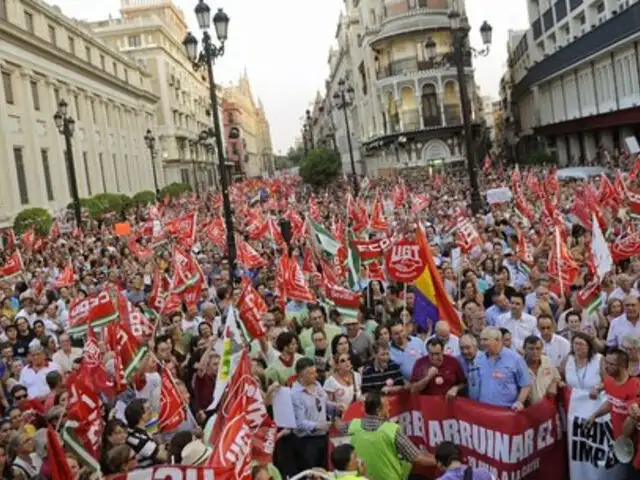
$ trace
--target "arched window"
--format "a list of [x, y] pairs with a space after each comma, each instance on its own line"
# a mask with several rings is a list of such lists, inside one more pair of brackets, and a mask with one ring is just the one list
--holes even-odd
[[422, 101], [424, 125], [426, 127], [441, 126], [441, 118], [437, 95], [435, 86], [431, 84], [426, 84], [422, 90]]

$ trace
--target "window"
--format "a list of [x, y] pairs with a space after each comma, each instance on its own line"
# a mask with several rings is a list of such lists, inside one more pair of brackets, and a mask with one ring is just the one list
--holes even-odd
[[108, 127], [109, 126], [111, 126], [111, 119], [109, 106], [106, 102], [104, 106], [105, 111], [105, 115]]
[[88, 159], [88, 154], [85, 150], [85, 152], [83, 152], [83, 161], [85, 173], [85, 176], [87, 191], [88, 196], [92, 196], [92, 192], [90, 180], [89, 164]]
[[12, 78], [10, 72], [2, 72], [2, 79], [4, 90], [6, 103], [10, 105], [14, 105], [14, 96], [12, 86]]
[[57, 46], [56, 35], [56, 31], [54, 26], [50, 24], [48, 26], [48, 33], [50, 42], [55, 46], [56, 44]]
[[116, 185], [116, 191], [120, 193], [120, 188], [118, 172], [116, 155], [115, 152], [112, 156], [113, 165], [115, 181]]
[[113, 62], [112, 64], [113, 74], [116, 76], [118, 76], [118, 67], [116, 62]]
[[90, 106], [92, 118], [92, 120], [94, 124], [97, 123], [96, 120], [95, 101], [93, 100], [90, 101]]
[[2, 19], [6, 20], [7, 18], [6, 0], [0, 0], [0, 19]]
[[131, 176], [129, 170], [128, 157], [129, 156], [125, 154], [124, 158], [127, 182], [129, 191], [132, 191]]
[[128, 82], [128, 71], [125, 67], [124, 72], [124, 80], [127, 84]]
[[102, 70], [106, 70], [106, 61], [105, 56], [101, 54], [100, 57], [100, 63]]
[[31, 92], [32, 96], [34, 110], [39, 111], [40, 111], [40, 105], [39, 96], [38, 83], [34, 80], [33, 79], [30, 83]]
[[68, 39], [69, 51], [70, 53], [75, 56], [76, 52], [75, 47], [75, 41], [73, 37], [69, 36], [68, 35]]
[[134, 35], [128, 37], [128, 45], [130, 48], [134, 48], [142, 46], [141, 45], [141, 39], [140, 35]]
[[23, 151], [21, 147], [14, 147], [13, 151], [17, 178], [18, 182], [18, 186], [21, 205], [25, 205], [29, 203], [28, 189], [27, 186], [26, 174], [23, 156]]
[[181, 179], [182, 183], [189, 184], [190, 184], [190, 178], [189, 171], [190, 170], [182, 168], [184, 169], [181, 169]]
[[85, 46], [85, 52], [86, 60], [90, 63], [92, 62], [91, 49], [89, 46]]
[[48, 151], [45, 149], [41, 149], [41, 156], [43, 172], [44, 175], [47, 198], [49, 201], [53, 201], [54, 197], [52, 183], [51, 174], [48, 156]]
[[76, 120], [81, 120], [80, 100], [78, 94], [75, 94], [74, 97], [74, 104], [75, 110]]
[[54, 90], [55, 107], [57, 110], [58, 105], [60, 101], [60, 89], [56, 87]]
[[105, 194], [107, 191], [107, 187], [104, 168], [103, 158], [103, 154], [99, 152], [99, 164], [101, 176], [103, 191]]
[[422, 93], [422, 102], [424, 126], [429, 127], [437, 126], [441, 125], [441, 117], [435, 85], [430, 84], [423, 86]]
[[33, 14], [29, 12], [25, 11], [24, 14], [25, 25], [25, 29], [31, 33], [34, 33], [34, 29]]

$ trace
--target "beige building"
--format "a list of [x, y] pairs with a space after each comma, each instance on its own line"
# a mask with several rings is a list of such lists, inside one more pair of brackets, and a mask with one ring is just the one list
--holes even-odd
[[148, 127], [155, 128], [155, 108], [158, 98], [152, 91], [151, 76], [128, 57], [108, 48], [76, 22], [64, 16], [59, 9], [49, 6], [40, 0], [0, 0], [0, 116], [0, 168], [4, 176], [3, 186], [0, 190], [0, 223], [8, 223], [23, 208], [38, 206], [56, 210], [68, 204], [70, 200], [67, 164], [64, 157], [65, 141], [56, 128], [53, 118], [60, 100], [68, 102], [68, 111], [75, 121], [75, 132], [72, 140], [74, 161], [80, 197], [85, 197], [104, 192], [120, 192], [129, 194], [153, 189], [152, 167], [143, 137]]
[[159, 183], [183, 182], [188, 183], [202, 191], [213, 186], [216, 181], [216, 153], [211, 143], [198, 140], [200, 132], [212, 126], [208, 76], [205, 68], [195, 71], [186, 55], [182, 42], [188, 31], [184, 13], [170, 0], [121, 0], [121, 17], [87, 24], [106, 45], [132, 58], [149, 71], [153, 78], [152, 87], [154, 93], [161, 98], [156, 108], [157, 128], [153, 132], [157, 139], [156, 146], [159, 166]]
[[[266, 176], [274, 172], [273, 154], [271, 141], [270, 128], [261, 100], [255, 102], [246, 69], [237, 84], [230, 84], [225, 87], [223, 108], [225, 117], [224, 126], [236, 126], [240, 132], [240, 138], [235, 141], [229, 143], [229, 150], [228, 157], [236, 166], [236, 171], [248, 177]], [[241, 168], [238, 170], [238, 157], [240, 161]]]
[[[338, 81], [343, 78], [355, 91], [354, 103], [347, 111], [355, 166], [358, 174], [377, 175], [395, 175], [400, 169], [422, 167], [463, 166], [466, 155], [456, 66], [442, 61], [451, 49], [452, 37], [448, 15], [452, 2], [448, 0], [345, 0], [345, 13], [339, 18], [336, 36], [337, 48], [331, 49], [329, 61], [330, 70], [325, 97], [331, 101], [339, 87]], [[337, 148], [342, 156], [343, 167], [351, 171], [344, 120], [344, 112], [332, 109]], [[464, 63], [466, 90], [472, 95], [476, 91], [471, 59], [467, 58]], [[436, 63], [427, 57], [425, 45], [429, 39], [436, 43]], [[475, 124], [479, 118], [478, 104], [473, 100], [472, 116]], [[464, 13], [464, 0], [456, 3]]]

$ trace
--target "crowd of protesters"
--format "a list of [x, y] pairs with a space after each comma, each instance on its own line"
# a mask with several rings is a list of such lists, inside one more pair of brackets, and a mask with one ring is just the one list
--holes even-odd
[[[452, 400], [461, 397], [518, 411], [556, 394], [565, 385], [611, 398], [589, 420], [611, 413], [614, 437], [634, 436], [640, 410], [632, 401], [640, 395], [640, 263], [634, 251], [598, 280], [597, 305], [585, 304], [582, 293], [593, 282], [592, 231], [575, 213], [574, 203], [588, 185], [596, 192], [600, 203], [586, 208], [604, 219], [605, 239], [611, 244], [638, 231], [624, 191], [603, 192], [602, 180], [558, 182], [554, 168], [517, 172], [502, 166], [487, 173], [482, 190], [503, 187], [522, 192], [507, 203], [486, 204], [472, 215], [465, 175], [414, 171], [400, 178], [374, 180], [361, 191], [356, 204], [370, 216], [375, 198], [383, 205], [388, 232], [365, 229], [358, 234], [367, 238], [407, 234], [417, 227], [423, 229], [448, 296], [464, 325], [464, 331], [454, 336], [450, 322], [434, 319], [427, 324], [415, 321], [413, 290], [363, 266], [356, 290], [362, 294], [354, 315], [328, 303], [316, 275], [304, 274], [315, 301], [282, 298], [278, 285], [278, 258], [288, 251], [301, 266], [309, 250], [319, 254], [308, 230], [293, 239], [289, 248], [278, 241], [276, 231], [257, 239], [248, 234], [257, 219], [302, 218], [317, 208], [321, 223], [337, 238], [355, 222], [344, 206], [355, 200], [349, 182], [338, 182], [316, 193], [292, 178], [248, 181], [232, 186], [236, 231], [260, 257], [263, 265], [256, 269], [239, 261], [231, 279], [224, 243], [216, 244], [208, 229], [222, 214], [219, 195], [162, 200], [156, 205], [128, 213], [134, 238], [116, 235], [110, 221], [87, 221], [85, 226], [38, 241], [4, 231], [2, 265], [19, 250], [23, 264], [19, 272], [0, 279], [0, 477], [10, 479], [53, 478], [59, 458], [53, 456], [47, 434], [64, 426], [72, 393], [68, 383], [86, 358], [87, 333], [70, 332], [70, 309], [74, 302], [112, 290], [119, 292], [152, 329], [141, 339], [150, 351], [113, 396], [102, 394], [104, 426], [99, 444], [99, 473], [61, 440], [72, 478], [95, 478], [160, 464], [206, 465], [215, 447], [202, 432], [210, 416], [220, 365], [220, 343], [228, 310], [235, 307], [243, 291], [241, 276], [247, 277], [269, 310], [260, 318], [266, 334], [251, 342], [252, 369], [267, 402], [280, 385], [290, 385], [296, 428], [279, 430], [272, 464], [254, 466], [254, 479], [287, 478], [312, 468], [329, 469], [329, 459], [344, 479], [361, 473], [375, 480], [392, 477], [379, 464], [379, 453], [362, 441], [328, 451], [328, 432], [334, 425], [360, 439], [385, 427], [385, 397], [399, 394], [440, 395]], [[150, 297], [156, 294], [158, 280], [173, 286], [176, 274], [172, 248], [181, 232], [163, 232], [161, 243], [154, 244], [157, 226], [196, 211], [199, 225], [190, 255], [199, 264], [204, 280], [196, 298], [156, 311]], [[440, 466], [442, 478], [461, 479], [466, 472], [455, 444], [442, 444], [434, 456], [418, 450], [400, 431], [392, 429], [400, 479], [409, 475], [403, 465]], [[169, 369], [187, 413], [183, 422], [171, 431], [158, 432], [153, 420], [160, 415], [162, 372]], [[106, 335], [95, 327], [100, 357], [110, 378], [119, 375]], [[460, 229], [450, 227], [465, 218], [478, 236], [471, 246], [463, 242], [462, 256], [454, 260], [454, 251], [461, 246]], [[344, 425], [340, 415], [358, 400], [365, 403], [366, 417], [357, 425]], [[579, 269], [566, 284], [558, 273], [569, 259]], [[627, 190], [635, 187], [636, 166], [618, 176]], [[540, 219], [551, 207], [539, 208], [543, 201], [553, 207], [551, 224]], [[417, 196], [431, 197], [419, 210], [411, 208]], [[560, 237], [564, 259], [553, 265]], [[473, 478], [489, 478], [488, 473], [478, 470]], [[522, 248], [527, 241], [533, 248], [527, 256]], [[333, 274], [348, 285], [338, 268]], [[522, 197], [532, 212], [521, 206]]]

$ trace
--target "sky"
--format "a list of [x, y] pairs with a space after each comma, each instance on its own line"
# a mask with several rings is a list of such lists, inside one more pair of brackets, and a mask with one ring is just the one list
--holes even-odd
[[[270, 125], [274, 151], [285, 153], [299, 135], [304, 112], [315, 98], [316, 92], [324, 90], [324, 80], [330, 75], [327, 60], [330, 46], [334, 45], [337, 21], [345, 3], [341, 0], [207, 0], [211, 9], [223, 8], [230, 18], [229, 30], [225, 55], [216, 62], [216, 79], [222, 83], [235, 82], [246, 68], [254, 95], [262, 100]], [[476, 59], [476, 82], [481, 86], [482, 94], [498, 98], [498, 85], [506, 66], [506, 43], [508, 30], [527, 28], [526, 0], [465, 0], [472, 30], [471, 39], [473, 47], [481, 47], [479, 28], [485, 19], [493, 26], [492, 50], [488, 57]], [[65, 15], [84, 20], [99, 20], [119, 16], [120, 0], [44, 0], [51, 4], [60, 6]], [[198, 0], [173, 0], [183, 11], [194, 34], [201, 39], [193, 10]]]

